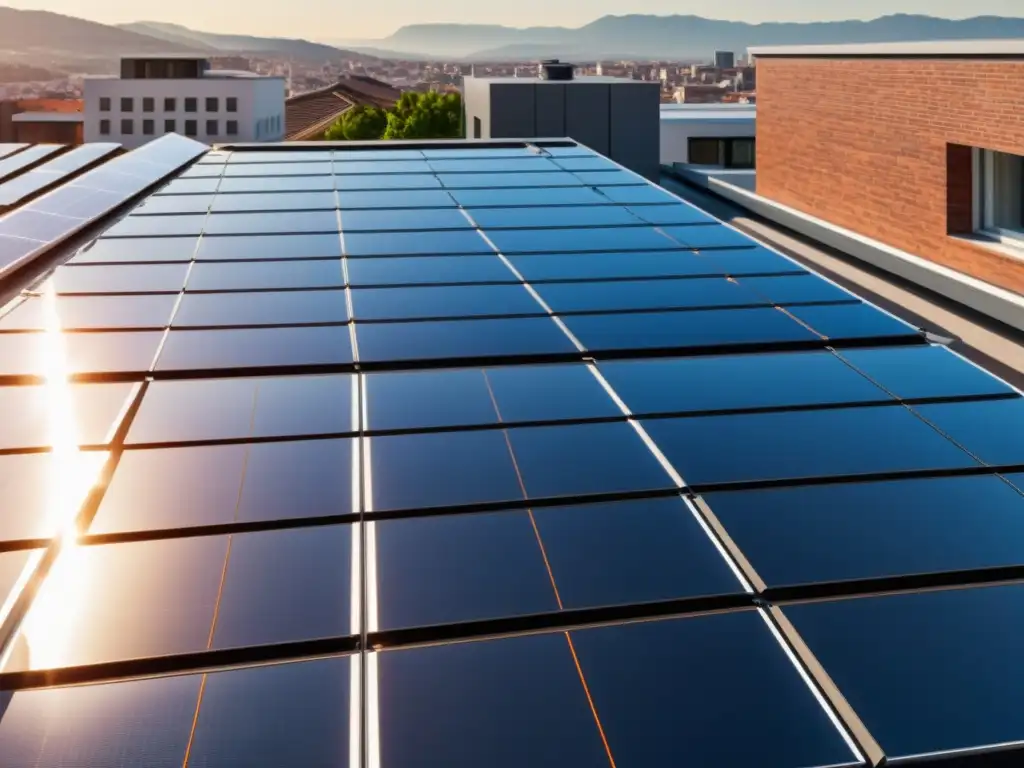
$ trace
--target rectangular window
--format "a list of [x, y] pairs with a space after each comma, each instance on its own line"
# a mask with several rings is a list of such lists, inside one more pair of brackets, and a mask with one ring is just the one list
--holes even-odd
[[193, 97], [189, 97], [184, 99], [184, 106], [185, 112], [193, 113], [197, 112], [198, 107], [197, 102], [197, 98]]
[[121, 119], [121, 135], [132, 135], [134, 132], [134, 124], [132, 119]]
[[101, 119], [99, 122], [99, 133], [105, 136], [110, 135], [111, 129], [111, 121], [108, 119]]
[[155, 99], [151, 97], [144, 97], [142, 101], [142, 112], [155, 112]]
[[724, 165], [723, 143], [720, 139], [712, 138], [702, 138], [690, 137], [688, 151], [688, 163], [696, 165]]
[[206, 134], [209, 136], [217, 136], [219, 127], [217, 120], [206, 120]]
[[226, 123], [226, 133], [230, 136], [234, 136], [238, 135], [238, 121], [234, 120], [228, 120]]
[[185, 135], [191, 137], [195, 137], [198, 133], [197, 124], [197, 120], [185, 120]]
[[131, 97], [122, 97], [120, 100], [120, 110], [123, 112], [132, 112], [134, 108], [134, 99]]
[[226, 97], [226, 111], [230, 113], [234, 113], [238, 111], [238, 101], [236, 97]]
[[726, 157], [725, 166], [731, 168], [738, 168], [751, 169], [755, 167], [755, 138], [734, 138], [726, 141]]
[[977, 227], [981, 232], [1006, 244], [1024, 248], [1024, 157], [990, 150], [978, 150], [976, 156]]
[[172, 133], [176, 132], [176, 121], [173, 119], [166, 119], [164, 122], [164, 133]]
[[482, 125], [481, 121], [479, 117], [474, 116], [473, 121], [473, 137], [480, 140], [482, 132]]
[[208, 112], [219, 112], [219, 98], [215, 97], [206, 97], [205, 102], [205, 110]]
[[691, 137], [688, 144], [688, 163], [696, 165], [707, 165], [728, 168], [748, 169], [755, 167], [755, 138], [725, 138]]
[[99, 102], [99, 111], [104, 112], [111, 112], [111, 97], [100, 97]]
[[144, 119], [142, 126], [142, 131], [143, 135], [152, 136], [155, 132], [155, 124], [154, 120], [150, 119]]
[[176, 99], [173, 97], [164, 97], [164, 112], [175, 112], [177, 108]]

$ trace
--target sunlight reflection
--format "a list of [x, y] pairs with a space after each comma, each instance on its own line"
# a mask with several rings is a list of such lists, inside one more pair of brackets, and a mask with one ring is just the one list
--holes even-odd
[[72, 642], [71, 631], [89, 587], [88, 573], [81, 566], [82, 554], [77, 544], [77, 516], [81, 505], [97, 481], [107, 454], [103, 452], [83, 452], [79, 450], [79, 427], [71, 389], [65, 340], [60, 321], [53, 281], [48, 280], [42, 294], [47, 326], [41, 340], [46, 389], [51, 462], [45, 492], [47, 497], [46, 510], [47, 526], [55, 536], [56, 559], [22, 627], [22, 639], [26, 646], [28, 667], [37, 669], [60, 665], [67, 645]]

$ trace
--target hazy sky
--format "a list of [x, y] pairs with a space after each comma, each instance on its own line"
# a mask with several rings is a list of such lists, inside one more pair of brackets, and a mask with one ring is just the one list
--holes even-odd
[[514, 26], [549, 25], [579, 26], [605, 14], [646, 13], [660, 14], [689, 13], [725, 19], [756, 21], [801, 21], [874, 17], [894, 12], [923, 13], [954, 18], [987, 14], [1017, 16], [1024, 14], [1022, 0], [791, 0], [734, 0], [714, 6], [692, 0], [508, 0], [504, 2], [473, 0], [283, 0], [85, 0], [0, 0], [4, 4], [19, 8], [48, 10], [110, 23], [146, 20], [179, 23], [202, 31], [298, 37], [318, 40], [385, 37], [403, 24], [435, 22], [492, 23]]

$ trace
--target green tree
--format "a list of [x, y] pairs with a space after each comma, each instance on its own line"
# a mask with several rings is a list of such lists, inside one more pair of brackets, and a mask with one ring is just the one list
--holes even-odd
[[348, 140], [352, 141], [363, 140], [377, 140], [382, 138], [388, 125], [388, 115], [384, 110], [369, 106], [357, 105], [344, 113], [325, 133], [325, 139], [332, 141]]
[[384, 135], [384, 139], [427, 139], [458, 138], [462, 137], [462, 104], [460, 94], [429, 92], [425, 93], [407, 92], [402, 94], [394, 109], [388, 112], [387, 125]]

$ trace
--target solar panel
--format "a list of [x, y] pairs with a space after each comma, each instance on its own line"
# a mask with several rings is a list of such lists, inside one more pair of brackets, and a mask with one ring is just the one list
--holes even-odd
[[16, 176], [27, 168], [65, 149], [64, 145], [40, 144], [32, 146], [0, 159], [0, 183], [15, 176]]
[[[1018, 740], [1012, 640], [1017, 586], [979, 586], [1024, 577], [1017, 535], [1024, 501], [1024, 400], [1015, 389], [927, 339], [920, 331], [582, 146], [468, 143], [204, 148], [174, 137], [115, 159], [32, 203], [12, 226], [0, 219], [0, 249], [18, 259], [172, 175], [168, 182], [0, 310], [0, 406], [11, 422], [0, 436], [0, 605], [17, 606], [24, 618], [0, 616], [0, 686], [9, 694], [0, 726], [0, 751], [17, 765], [74, 753], [77, 763], [382, 765], [552, 766], [585, 765], [858, 766]], [[958, 717], [974, 696], [992, 716], [983, 724]], [[985, 627], [983, 661], [974, 660], [974, 621]], [[949, 688], [934, 683], [934, 669], [957, 672]], [[722, 737], [725, 718], [744, 738]]]
[[8, 157], [23, 150], [30, 145], [26, 143], [0, 143], [0, 159]]

